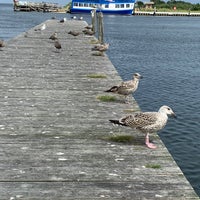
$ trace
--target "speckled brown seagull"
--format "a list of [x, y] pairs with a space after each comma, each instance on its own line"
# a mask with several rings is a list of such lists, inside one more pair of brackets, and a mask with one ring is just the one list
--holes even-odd
[[108, 43], [104, 43], [104, 44], [95, 45], [92, 49], [94, 51], [99, 51], [103, 52], [108, 50], [109, 46], [109, 44]]
[[150, 143], [149, 138], [149, 133], [154, 133], [164, 128], [166, 124], [168, 119], [168, 115], [170, 115], [176, 117], [176, 116], [172, 109], [169, 107], [165, 105], [161, 107], [160, 108], [158, 112], [144, 112], [136, 113], [132, 115], [128, 115], [118, 120], [109, 120], [111, 123], [120, 125], [125, 126], [131, 127], [132, 128], [137, 129], [143, 133], [146, 133], [145, 139], [145, 143], [148, 148], [155, 149], [156, 147], [157, 146], [152, 143]]
[[87, 35], [91, 36], [95, 34], [95, 32], [89, 29], [84, 29], [82, 32], [86, 35]]
[[80, 35], [80, 32], [76, 31], [69, 31], [68, 34], [70, 34], [74, 36], [76, 36]]
[[133, 76], [133, 79], [128, 81], [122, 82], [120, 85], [111, 87], [110, 89], [105, 91], [106, 92], [110, 92], [118, 94], [125, 96], [125, 102], [127, 102], [126, 99], [128, 96], [129, 95], [134, 93], [137, 89], [139, 84], [139, 80], [143, 78], [139, 73], [135, 73]]
[[61, 47], [61, 42], [60, 44], [59, 40], [55, 40], [54, 45], [57, 50], [59, 50], [63, 47]]

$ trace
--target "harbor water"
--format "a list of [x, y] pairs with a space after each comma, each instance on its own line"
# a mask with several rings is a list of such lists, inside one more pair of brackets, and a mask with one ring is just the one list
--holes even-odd
[[[109, 43], [110, 47], [107, 54], [119, 73], [123, 80], [131, 79], [133, 73], [138, 72], [145, 77], [140, 83], [138, 90], [135, 92], [134, 97], [143, 111], [157, 111], [161, 105], [168, 105], [175, 111], [178, 117], [176, 120], [170, 118], [167, 125], [159, 134], [162, 140], [189, 181], [200, 197], [200, 100], [200, 55], [200, 38], [199, 34], [200, 30], [200, 17], [168, 17], [146, 16], [114, 16], [104, 15], [104, 41]], [[11, 4], [0, 4], [0, 38], [6, 41], [52, 17], [59, 19], [64, 17], [71, 18], [70, 14], [47, 13], [33, 12], [14, 12]], [[91, 22], [89, 14], [82, 17], [89, 23]]]

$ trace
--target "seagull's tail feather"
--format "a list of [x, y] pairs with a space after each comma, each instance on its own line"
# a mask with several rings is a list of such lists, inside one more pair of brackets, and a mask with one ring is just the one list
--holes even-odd
[[117, 92], [118, 88], [118, 86], [114, 86], [112, 87], [108, 90], [104, 91], [107, 92]]
[[111, 123], [123, 126], [128, 126], [126, 124], [122, 123], [118, 120], [109, 120]]

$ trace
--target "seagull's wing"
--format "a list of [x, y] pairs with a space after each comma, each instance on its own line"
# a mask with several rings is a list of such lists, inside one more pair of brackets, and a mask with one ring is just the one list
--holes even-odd
[[131, 80], [123, 82], [122, 82], [120, 86], [121, 87], [127, 88], [127, 89], [135, 87], [134, 86], [133, 81]]
[[125, 123], [124, 124], [133, 128], [136, 128], [141, 129], [145, 127], [146, 126], [152, 125], [156, 123], [157, 119], [157, 114], [154, 112], [147, 112], [145, 113], [137, 113], [133, 115], [129, 115], [121, 119], [120, 120], [121, 123]]

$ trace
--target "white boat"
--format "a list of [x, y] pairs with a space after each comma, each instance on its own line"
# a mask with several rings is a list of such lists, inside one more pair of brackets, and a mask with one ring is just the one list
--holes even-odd
[[97, 12], [102, 12], [105, 14], [115, 14], [128, 15], [132, 15], [134, 11], [134, 8], [135, 0], [72, 0], [72, 3], [70, 12], [73, 13], [90, 13], [92, 9], [94, 9], [95, 8]]

